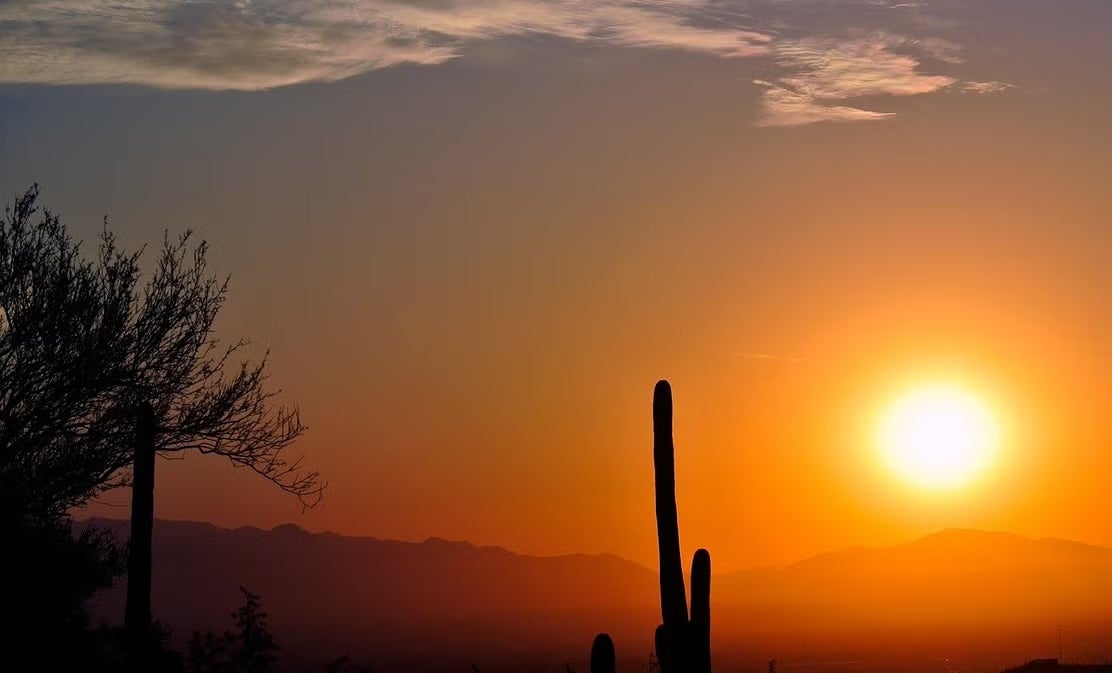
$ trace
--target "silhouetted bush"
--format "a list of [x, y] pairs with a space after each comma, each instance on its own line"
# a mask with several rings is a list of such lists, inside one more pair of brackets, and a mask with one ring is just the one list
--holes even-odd
[[16, 659], [39, 662], [41, 670], [65, 670], [87, 662], [97, 651], [97, 639], [89, 633], [85, 604], [96, 591], [108, 587], [123, 568], [124, 551], [109, 533], [88, 527], [74, 536], [68, 516], [33, 516], [4, 498], [0, 502], [0, 550], [6, 587], [3, 610], [5, 626], [2, 630], [3, 651]]
[[261, 608], [260, 596], [240, 586], [245, 603], [231, 615], [234, 621], [234, 628], [218, 636], [211, 631], [193, 633], [188, 650], [188, 670], [192, 673], [262, 673], [270, 668], [276, 660], [276, 652], [280, 649], [269, 630], [267, 612]]

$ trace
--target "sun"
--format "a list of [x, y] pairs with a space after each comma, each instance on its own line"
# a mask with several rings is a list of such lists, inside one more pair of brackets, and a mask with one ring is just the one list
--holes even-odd
[[990, 408], [981, 398], [959, 386], [945, 383], [933, 383], [919, 386], [903, 394], [886, 409], [877, 428], [877, 443], [885, 461], [892, 470], [911, 483], [930, 489], [953, 489], [967, 484], [987, 468], [995, 456], [999, 439], [998, 424]]

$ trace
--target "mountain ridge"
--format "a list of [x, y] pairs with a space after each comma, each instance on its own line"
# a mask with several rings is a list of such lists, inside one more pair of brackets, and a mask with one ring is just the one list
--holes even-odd
[[[888, 550], [905, 549], [941, 540], [947, 541], [974, 536], [982, 540], [991, 539], [1040, 544], [1058, 544], [1095, 553], [1112, 555], [1112, 548], [1082, 541], [1051, 536], [1033, 537], [1008, 531], [963, 527], [945, 527], [912, 539], [888, 545], [852, 545], [815, 553], [785, 564], [755, 565], [728, 571], [721, 575], [753, 572], [781, 571], [819, 559], [852, 554], [883, 552]], [[458, 545], [475, 550], [510, 554], [519, 557], [535, 559], [546, 559], [576, 557], [617, 559], [651, 571], [656, 569], [612, 552], [570, 552], [555, 554], [534, 554], [516, 551], [502, 545], [484, 545], [465, 540], [456, 540], [433, 535], [420, 540], [403, 540], [365, 535], [354, 535], [329, 531], [310, 531], [291, 522], [277, 524], [268, 529], [251, 525], [227, 527], [204, 521], [158, 518], [155, 523], [162, 524], [208, 527], [214, 531], [281, 534], [288, 533], [352, 540], [363, 540], [382, 543], [412, 545]], [[79, 527], [91, 524], [125, 533], [129, 520], [95, 516], [74, 521]]]
[[[469, 658], [485, 653], [500, 658], [558, 656], [584, 648], [598, 632], [609, 632], [617, 642], [644, 643], [660, 621], [657, 571], [612, 554], [526, 555], [507, 549], [433, 537], [417, 542], [310, 532], [290, 523], [265, 530], [256, 527], [222, 528], [209, 522], [155, 521], [152, 600], [155, 615], [183, 641], [194, 629], [223, 628], [240, 599], [240, 585], [261, 595], [277, 639], [293, 659], [310, 666], [326, 654], [369, 657], [379, 665], [428, 659], [464, 671]], [[1007, 533], [951, 528], [889, 547], [856, 547], [815, 555], [781, 568], [752, 568], [713, 576], [714, 639], [725, 647], [760, 641], [787, 657], [797, 647], [843, 647], [846, 641], [873, 647], [890, 639], [876, 634], [955, 634], [956, 639], [980, 632], [1030, 643], [1062, 622], [1112, 624], [1112, 549], [1054, 539], [1034, 539]], [[117, 623], [123, 613], [124, 582], [97, 596], [91, 609], [96, 619]], [[76, 524], [116, 529], [126, 536], [127, 521], [90, 518]]]

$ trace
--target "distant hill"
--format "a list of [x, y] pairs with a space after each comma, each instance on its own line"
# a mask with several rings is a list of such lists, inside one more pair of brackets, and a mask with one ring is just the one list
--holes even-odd
[[[484, 547], [434, 538], [417, 543], [309, 532], [290, 524], [266, 531], [251, 527], [224, 530], [210, 524], [159, 520], [155, 525], [152, 600], [156, 617], [172, 627], [180, 641], [195, 629], [226, 626], [228, 613], [238, 605], [240, 584], [261, 595], [277, 637], [290, 653], [321, 653], [321, 657], [352, 653], [379, 661], [456, 661], [460, 671], [495, 643], [501, 656], [530, 655], [549, 650], [558, 662], [570, 652], [588, 647], [594, 634], [621, 622], [650, 635], [657, 619], [657, 580], [654, 571], [611, 555], [524, 556], [496, 547]], [[118, 620], [123, 613], [124, 587], [118, 586], [98, 598], [93, 614], [107, 620]], [[83, 524], [118, 530], [123, 537], [127, 535], [127, 522], [91, 518]], [[307, 656], [307, 663], [320, 663], [324, 659]], [[648, 652], [649, 638], [643, 638], [643, 654]]]
[[782, 617], [782, 621], [774, 620], [768, 625], [828, 627], [887, 625], [983, 625], [1108, 619], [1112, 614], [1112, 549], [1055, 539], [1031, 539], [1008, 533], [961, 529], [947, 529], [907, 543], [881, 548], [852, 548], [812, 557], [776, 571], [745, 571], [721, 578], [717, 585], [723, 603], [767, 607]]
[[[288, 524], [266, 531], [251, 527], [228, 530], [204, 523], [157, 521], [154, 534], [154, 611], [182, 640], [193, 629], [225, 626], [243, 585], [260, 594], [288, 658], [312, 664], [346, 652], [378, 662], [428, 660], [452, 669], [484, 656], [561, 662], [587, 648], [595, 632], [610, 631], [625, 651], [646, 658], [658, 617], [656, 572], [612, 555], [525, 556], [503, 549], [435, 539], [412, 543], [309, 532]], [[756, 638], [772, 655], [792, 650], [801, 634], [829, 634], [829, 642], [845, 642], [848, 634], [973, 632], [1009, 633], [1061, 622], [1112, 624], [1112, 550], [1061, 540], [1033, 540], [1009, 534], [948, 529], [905, 544], [881, 548], [855, 548], [819, 555], [781, 569], [751, 570], [716, 576], [711, 584], [716, 643], [745, 650]], [[123, 587], [116, 587], [98, 598], [94, 614], [115, 621], [123, 612]], [[84, 523], [118, 530], [126, 536], [126, 522], [96, 519]], [[1014, 661], [1047, 654], [1030, 642], [1030, 650], [1016, 649]], [[826, 640], [808, 635], [812, 648]]]

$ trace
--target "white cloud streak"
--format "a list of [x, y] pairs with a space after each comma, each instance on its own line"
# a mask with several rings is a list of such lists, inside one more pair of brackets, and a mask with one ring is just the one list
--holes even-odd
[[763, 126], [797, 126], [815, 123], [881, 120], [893, 117], [894, 113], [841, 104], [847, 100], [883, 96], [914, 96], [932, 93], [958, 86], [960, 91], [980, 93], [997, 93], [1011, 87], [997, 82], [961, 82], [952, 76], [923, 73], [921, 58], [926, 57], [947, 63], [961, 63], [957, 45], [938, 39], [915, 39], [882, 32], [844, 38], [810, 37], [780, 42], [775, 45], [775, 58], [787, 72], [774, 81], [755, 81], [766, 88], [762, 102], [762, 114], [757, 124]]
[[[0, 0], [0, 83], [84, 84], [125, 83], [177, 89], [256, 90], [307, 82], [331, 82], [382, 68], [408, 64], [436, 65], [463, 55], [469, 44], [514, 37], [543, 36], [622, 47], [681, 50], [725, 59], [769, 58], [776, 73], [755, 82], [763, 88], [760, 126], [797, 126], [823, 122], [875, 121], [894, 115], [847, 103], [863, 97], [922, 95], [946, 89], [985, 94], [1005, 92], [1011, 85], [998, 82], [962, 82], [948, 75], [924, 73], [923, 60], [944, 67], [962, 63], [959, 45], [937, 37], [912, 37], [880, 32], [843, 32], [837, 36], [801, 34], [772, 15], [760, 19], [776, 29], [753, 29], [745, 4], [718, 0]], [[775, 13], [775, 3], [761, 11]]]
[[993, 81], [980, 82], [974, 81], [962, 82], [961, 91], [964, 93], [993, 94], [1002, 93], [1010, 90], [1016, 88], [1015, 84]]
[[622, 46], [680, 49], [728, 58], [764, 54], [771, 37], [749, 30], [696, 25], [690, 19], [705, 3], [692, 0], [597, 0], [593, 2], [562, 0], [241, 0], [233, 3], [216, 0], [45, 0], [41, 2], [10, 1], [0, 3], [0, 81], [62, 84], [97, 83], [134, 83], [167, 88], [262, 89], [310, 81], [334, 81], [369, 71], [402, 64], [437, 64], [458, 56], [468, 43], [512, 36], [543, 35]]

